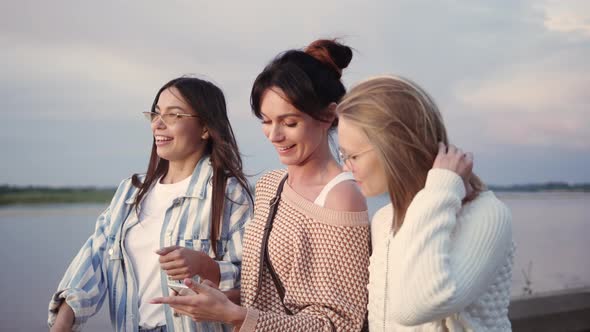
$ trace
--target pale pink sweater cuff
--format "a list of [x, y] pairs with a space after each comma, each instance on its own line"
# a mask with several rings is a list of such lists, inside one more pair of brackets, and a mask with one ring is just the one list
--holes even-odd
[[255, 309], [249, 308], [247, 310], [246, 317], [242, 324], [240, 329], [239, 332], [248, 332], [255, 331], [255, 329], [259, 315], [259, 311]]

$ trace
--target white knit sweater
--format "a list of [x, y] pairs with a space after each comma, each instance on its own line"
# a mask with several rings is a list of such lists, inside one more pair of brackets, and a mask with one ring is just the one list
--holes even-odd
[[394, 237], [391, 231], [393, 212], [391, 203], [378, 211], [373, 219], [371, 227], [373, 250], [370, 260], [369, 305], [369, 326], [371, 331], [511, 331], [508, 315], [514, 246], [512, 241], [511, 214], [507, 207], [489, 191], [483, 192], [474, 200], [462, 205], [465, 192], [463, 181], [455, 172], [442, 169], [434, 169], [429, 171], [425, 187], [414, 198], [407, 211], [403, 225]]

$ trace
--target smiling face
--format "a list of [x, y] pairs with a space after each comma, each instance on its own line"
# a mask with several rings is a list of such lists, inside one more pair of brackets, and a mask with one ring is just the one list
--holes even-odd
[[343, 154], [349, 157], [349, 160], [345, 163], [344, 170], [352, 172], [364, 196], [369, 197], [380, 195], [388, 191], [386, 174], [384, 166], [381, 160], [378, 156], [377, 151], [371, 144], [366, 134], [357, 126], [351, 121], [344, 117], [340, 117], [338, 127], [338, 137], [340, 148]]
[[279, 156], [281, 163], [288, 166], [293, 165], [302, 165], [321, 152], [321, 148], [322, 144], [327, 144], [327, 133], [331, 123], [319, 121], [300, 111], [287, 101], [280, 89], [268, 89], [263, 95], [260, 109], [262, 117], [262, 126], [264, 134], [274, 146]]
[[[189, 160], [199, 159], [203, 152], [205, 147], [207, 135], [205, 129], [198, 118], [190, 117], [179, 117], [173, 124], [169, 125], [165, 124], [161, 119], [152, 122], [151, 127], [154, 136], [157, 149], [157, 153], [160, 158], [173, 162], [181, 162]], [[197, 114], [188, 104], [177, 89], [174, 87], [163, 90], [155, 107], [155, 111], [162, 114], [176, 113], [189, 114]]]

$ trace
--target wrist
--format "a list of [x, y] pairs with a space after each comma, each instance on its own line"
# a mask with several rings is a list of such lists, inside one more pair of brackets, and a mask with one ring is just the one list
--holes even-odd
[[428, 172], [424, 189], [425, 188], [437, 190], [442, 190], [455, 193], [462, 199], [465, 195], [465, 185], [463, 179], [459, 174], [452, 170], [445, 168], [433, 168]]
[[221, 274], [219, 265], [217, 261], [212, 258], [205, 252], [199, 250], [199, 263], [196, 269], [199, 276], [200, 276], [201, 280], [206, 279], [214, 283], [218, 288], [221, 278]]
[[205, 265], [204, 262], [205, 256], [209, 257], [203, 252], [190, 249], [192, 251], [192, 255], [190, 256], [190, 260], [192, 264], [189, 262], [191, 278], [193, 278], [197, 276], [201, 277], [201, 275], [204, 269], [203, 265]]
[[73, 322], [71, 323], [70, 323], [63, 320], [59, 321], [56, 321], [51, 327], [50, 331], [55, 332], [68, 331], [72, 331], [73, 326]]
[[203, 258], [203, 252], [196, 250], [192, 249], [188, 249], [192, 252], [190, 253], [187, 264], [189, 267], [191, 278], [193, 278], [196, 276], [200, 276], [201, 274], [201, 262]]
[[75, 315], [73, 309], [64, 301], [60, 306], [58, 310], [54, 324], [54, 325], [66, 327], [72, 327], [74, 323]]
[[71, 331], [72, 329], [72, 325], [68, 325], [64, 323], [56, 323], [51, 327], [50, 331], [52, 332]]
[[247, 309], [241, 306], [237, 305], [232, 302], [228, 302], [230, 303], [230, 307], [228, 311], [228, 314], [226, 318], [226, 322], [229, 323], [234, 326], [238, 329], [241, 326], [245, 319], [247, 314]]

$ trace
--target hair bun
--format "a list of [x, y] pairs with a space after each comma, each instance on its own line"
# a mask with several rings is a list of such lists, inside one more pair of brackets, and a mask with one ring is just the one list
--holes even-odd
[[342, 74], [342, 70], [348, 66], [352, 58], [352, 52], [351, 48], [332, 40], [321, 39], [313, 42], [310, 45], [306, 47], [305, 52], [318, 60], [334, 69], [338, 74], [339, 78]]

